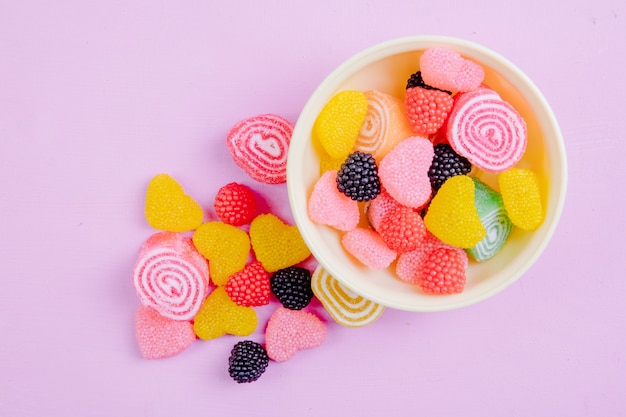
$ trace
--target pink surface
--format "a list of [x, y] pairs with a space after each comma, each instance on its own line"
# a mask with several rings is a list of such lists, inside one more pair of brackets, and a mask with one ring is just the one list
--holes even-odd
[[[0, 416], [275, 416], [364, 415], [415, 416], [626, 416], [626, 257], [626, 222], [622, 219], [626, 196], [619, 176], [624, 174], [626, 3], [612, 0], [532, 1], [397, 1], [293, 2], [274, 0], [260, 2], [72, 1], [26, 1], [0, 2], [0, 223], [3, 290], [0, 294]], [[379, 321], [364, 329], [348, 329], [329, 323], [326, 343], [281, 363], [272, 363], [258, 382], [242, 386], [232, 382], [227, 373], [228, 352], [239, 338], [229, 337], [194, 344], [178, 356], [157, 361], [142, 360], [134, 338], [133, 319], [139, 302], [132, 286], [132, 268], [142, 241], [153, 232], [143, 218], [143, 192], [152, 175], [168, 171], [206, 208], [221, 185], [240, 180], [264, 196], [264, 206], [289, 219], [285, 186], [254, 183], [232, 162], [224, 142], [229, 128], [241, 119], [261, 113], [278, 113], [293, 121], [318, 83], [339, 63], [367, 46], [401, 36], [421, 34], [451, 35], [479, 42], [507, 57], [533, 78], [552, 106], [562, 128], [569, 157], [570, 183], [563, 218], [546, 252], [520, 281], [486, 302], [448, 313], [419, 314], [388, 310]], [[264, 324], [276, 304], [258, 309]], [[251, 338], [262, 342], [261, 330]]]

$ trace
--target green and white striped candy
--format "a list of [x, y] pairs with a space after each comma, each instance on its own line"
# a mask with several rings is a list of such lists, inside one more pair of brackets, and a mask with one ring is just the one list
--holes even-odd
[[513, 228], [513, 224], [506, 213], [501, 195], [484, 183], [476, 178], [472, 178], [475, 186], [475, 205], [481, 222], [486, 230], [486, 236], [477, 244], [473, 247], [466, 250], [469, 255], [473, 257], [476, 261], [481, 262], [489, 259], [496, 255], [506, 242], [510, 233]]

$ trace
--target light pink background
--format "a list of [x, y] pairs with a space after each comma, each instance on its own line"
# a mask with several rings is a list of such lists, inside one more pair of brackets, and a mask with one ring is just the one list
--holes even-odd
[[[520, 1], [285, 1], [60, 1], [0, 0], [0, 254], [2, 268], [0, 299], [0, 416], [373, 416], [626, 416], [626, 259], [623, 176], [626, 171], [626, 46], [626, 5], [622, 0]], [[568, 197], [560, 225], [545, 253], [522, 279], [491, 300], [461, 310], [431, 315], [388, 310], [374, 326], [353, 331], [329, 322], [329, 336], [323, 347], [303, 352], [284, 364], [273, 363], [256, 384], [238, 385], [227, 376], [227, 356], [237, 337], [199, 342], [177, 357], [154, 362], [141, 359], [135, 344], [132, 319], [139, 303], [129, 278], [139, 245], [152, 232], [143, 218], [143, 195], [148, 180], [157, 173], [169, 172], [206, 208], [224, 183], [239, 180], [266, 196], [265, 206], [289, 219], [285, 186], [263, 186], [249, 179], [232, 162], [223, 141], [230, 126], [243, 118], [266, 112], [279, 113], [293, 121], [316, 86], [337, 64], [370, 45], [397, 37], [422, 34], [451, 35], [478, 42], [509, 58], [534, 79], [551, 104], [562, 128], [570, 164]], [[274, 305], [259, 310], [263, 322]], [[251, 337], [262, 342], [262, 330]]]

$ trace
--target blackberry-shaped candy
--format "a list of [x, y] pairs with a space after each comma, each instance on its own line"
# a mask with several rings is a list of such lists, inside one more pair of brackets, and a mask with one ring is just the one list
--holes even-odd
[[229, 374], [237, 383], [249, 383], [257, 380], [265, 371], [269, 363], [269, 358], [265, 349], [261, 344], [248, 340], [236, 343], [232, 349], [229, 359]]
[[278, 299], [285, 308], [296, 310], [300, 310], [307, 306], [313, 297], [313, 292], [311, 286], [311, 274], [309, 270], [300, 267], [292, 266], [276, 271], [272, 276], [270, 282], [272, 292]]
[[465, 158], [457, 154], [449, 144], [440, 143], [434, 146], [434, 155], [432, 164], [428, 172], [432, 187], [434, 192], [438, 191], [445, 181], [450, 178], [457, 175], [465, 175], [469, 173], [471, 169], [471, 163]]
[[381, 186], [376, 162], [373, 156], [367, 153], [357, 151], [350, 154], [341, 166], [337, 174], [337, 184], [338, 190], [353, 200], [360, 201], [368, 201], [373, 199], [381, 193]]

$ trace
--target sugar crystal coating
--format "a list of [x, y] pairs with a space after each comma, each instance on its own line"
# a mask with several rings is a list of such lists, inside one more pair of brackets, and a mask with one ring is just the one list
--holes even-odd
[[419, 213], [410, 208], [401, 206], [394, 209], [387, 213], [381, 222], [377, 230], [380, 235], [389, 248], [398, 253], [403, 253], [411, 251], [415, 249], [421, 245], [426, 235], [426, 231], [423, 220]]
[[383, 269], [388, 267], [395, 259], [397, 254], [387, 246], [379, 234], [373, 230], [357, 227], [343, 235], [341, 242], [345, 249], [361, 263], [373, 269]]
[[265, 335], [267, 352], [270, 359], [279, 362], [287, 361], [299, 351], [316, 347], [320, 345], [325, 341], [327, 334], [327, 329], [323, 322], [316, 316], [311, 313], [300, 310], [292, 310], [282, 307], [278, 307], [274, 312], [270, 318], [267, 325]]
[[468, 259], [467, 255], [463, 249], [454, 247], [443, 242], [436, 237], [431, 233], [427, 231], [426, 236], [419, 247], [412, 251], [400, 254], [397, 261], [395, 271], [397, 276], [403, 281], [409, 284], [420, 284], [425, 263], [428, 257], [434, 249], [446, 248], [458, 251], [467, 268]]
[[428, 172], [434, 156], [433, 144], [425, 137], [415, 136], [406, 139], [394, 147], [381, 162], [378, 172], [383, 188], [397, 201], [406, 207], [418, 208], [424, 205], [431, 196], [432, 190]]
[[437, 132], [444, 124], [452, 108], [453, 100], [451, 96], [446, 92], [436, 89], [428, 89], [420, 87], [409, 88], [405, 92], [405, 105], [407, 117], [414, 133], [420, 135], [431, 135]]
[[445, 90], [459, 92], [471, 91], [477, 89], [483, 81], [485, 74], [482, 66], [470, 60], [463, 58], [459, 53], [448, 48], [438, 48], [434, 47], [426, 49], [420, 58], [420, 68], [424, 82], [430, 86]]
[[325, 150], [332, 158], [343, 159], [348, 155], [353, 148], [362, 125], [365, 119], [368, 104], [365, 96], [362, 92], [355, 90], [345, 90], [334, 95], [326, 104], [318, 116], [314, 124], [314, 131], [322, 146]]
[[192, 324], [188, 321], [179, 321], [170, 319], [162, 316], [155, 310], [149, 307], [141, 306], [137, 310], [135, 316], [135, 335], [138, 345], [140, 353], [145, 359], [159, 359], [174, 356], [188, 348], [196, 339]]
[[474, 246], [485, 237], [486, 231], [480, 220], [475, 205], [475, 187], [472, 179], [464, 175], [450, 177], [442, 186], [434, 198], [432, 199], [424, 220], [427, 229], [442, 241], [455, 247], [469, 248]]
[[145, 200], [145, 217], [150, 226], [156, 229], [165, 231], [178, 232], [190, 231], [198, 227], [203, 222], [204, 213], [200, 205], [191, 197], [185, 193], [183, 188], [174, 178], [167, 174], [158, 174], [151, 179], [147, 188]]
[[376, 231], [379, 227], [382, 220], [387, 213], [396, 208], [402, 205], [392, 198], [383, 188], [380, 193], [375, 199], [371, 200], [367, 206], [366, 212], [369, 223]]
[[311, 220], [316, 223], [330, 226], [338, 230], [344, 231], [348, 231], [356, 227], [359, 221], [360, 212], [358, 202], [346, 196], [338, 190], [336, 181], [337, 171], [327, 171], [317, 180], [309, 199], [307, 206], [308, 213]]
[[498, 181], [504, 204], [505, 210], [513, 224], [524, 230], [530, 231], [535, 230], [540, 226], [543, 221], [544, 215], [539, 184], [537, 176], [532, 170], [523, 168], [513, 168], [498, 175]]
[[244, 267], [241, 271], [237, 272], [230, 276], [225, 286], [225, 289], [230, 298], [238, 305], [250, 307], [261, 306], [269, 304], [271, 290], [270, 287], [270, 275], [262, 266], [260, 262], [254, 261]]
[[420, 284], [424, 292], [431, 294], [448, 294], [459, 293], [463, 291], [466, 281], [466, 271], [467, 263], [461, 252], [446, 248], [439, 248], [432, 251], [427, 257], [423, 269]]
[[266, 271], [271, 272], [297, 264], [308, 258], [311, 254], [297, 227], [286, 224], [276, 216], [270, 213], [266, 213], [257, 216], [252, 222], [250, 226], [250, 239], [256, 258], [262, 264]]
[[252, 334], [258, 325], [258, 318], [256, 312], [253, 307], [240, 306], [231, 300], [224, 287], [216, 287], [204, 301], [200, 310], [194, 319], [193, 329], [196, 335], [201, 339], [206, 340], [218, 338], [226, 334], [238, 336], [246, 336]]
[[203, 223], [195, 232], [192, 238], [195, 246], [198, 250], [209, 262], [210, 273], [212, 282], [216, 285], [225, 285], [230, 275], [243, 269], [246, 264], [250, 250], [250, 241], [246, 232], [234, 226], [217, 221]]

